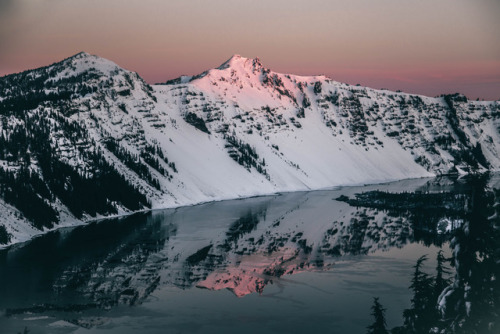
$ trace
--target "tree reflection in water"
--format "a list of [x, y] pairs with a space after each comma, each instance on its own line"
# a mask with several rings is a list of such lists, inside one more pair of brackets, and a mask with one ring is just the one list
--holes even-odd
[[[392, 184], [340, 189], [331, 191], [294, 193], [236, 201], [230, 201], [136, 215], [125, 219], [111, 220], [66, 231], [58, 231], [0, 252], [0, 309], [9, 317], [26, 314], [49, 314], [57, 319], [77, 319], [73, 323], [79, 326], [99, 326], [94, 322], [82, 322], [80, 314], [89, 310], [108, 310], [123, 305], [138, 305], [146, 301], [152, 293], [165, 287], [173, 287], [185, 290], [197, 287], [213, 290], [230, 289], [238, 298], [253, 293], [263, 293], [266, 287], [288, 275], [305, 272], [335, 271], [335, 266], [345, 258], [368, 255], [381, 250], [397, 250], [411, 243], [444, 247], [450, 244], [452, 249], [450, 261], [438, 253], [436, 272], [424, 272], [425, 257], [418, 260], [414, 268], [414, 275], [408, 279], [412, 294], [411, 305], [407, 310], [401, 310], [401, 326], [393, 329], [393, 333], [498, 333], [499, 267], [499, 179], [484, 176], [458, 180], [444, 178], [404, 181]], [[382, 314], [384, 300], [380, 299], [376, 314]], [[379, 320], [371, 330], [379, 329], [384, 322]], [[371, 275], [368, 271], [353, 275]]]
[[[432, 276], [422, 271], [422, 264], [426, 259], [425, 255], [417, 260], [410, 287], [413, 293], [411, 308], [403, 311], [404, 325], [392, 329], [391, 333], [468, 333], [475, 334], [500, 332], [499, 320], [500, 284], [500, 189], [487, 187], [488, 176], [477, 176], [471, 178], [467, 184], [470, 186], [463, 208], [463, 222], [459, 228], [452, 229], [451, 238], [452, 258], [444, 259], [441, 250], [438, 254], [436, 274]], [[444, 264], [448, 261], [454, 270], [450, 278], [446, 277], [451, 273]], [[375, 317], [375, 324], [380, 323], [380, 315]], [[387, 329], [383, 328], [378, 333], [382, 333]]]

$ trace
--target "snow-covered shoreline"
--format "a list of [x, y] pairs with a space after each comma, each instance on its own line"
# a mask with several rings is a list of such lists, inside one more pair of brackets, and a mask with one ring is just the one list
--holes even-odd
[[244, 200], [254, 198], [272, 196], [288, 193], [314, 192], [318, 191], [341, 190], [345, 188], [354, 188], [368, 186], [388, 184], [407, 180], [426, 179], [432, 179], [432, 177], [421, 177], [419, 178], [414, 178], [394, 180], [387, 180], [379, 182], [369, 183], [348, 184], [344, 185], [336, 185], [315, 189], [307, 189], [291, 191], [279, 191], [272, 193], [265, 193], [233, 198], [221, 198], [208, 200], [194, 203], [152, 208], [129, 212], [124, 212], [114, 215], [98, 217], [93, 217], [87, 220], [83, 220], [79, 221], [75, 220], [66, 221], [62, 221], [53, 228], [42, 231], [32, 235], [26, 236], [18, 241], [10, 243], [6, 245], [0, 245], [0, 250], [8, 250], [14, 247], [22, 247], [37, 238], [42, 237], [48, 233], [65, 230], [88, 225], [88, 224], [97, 223], [114, 219], [124, 218], [143, 213], [150, 213], [156, 211], [193, 207], [201, 205], [226, 201]]

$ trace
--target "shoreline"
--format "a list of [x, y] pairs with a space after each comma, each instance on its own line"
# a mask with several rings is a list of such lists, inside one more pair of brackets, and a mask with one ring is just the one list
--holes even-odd
[[[118, 219], [132, 216], [136, 214], [144, 214], [164, 210], [186, 208], [213, 203], [228, 201], [244, 200], [254, 198], [273, 196], [283, 194], [305, 192], [326, 191], [339, 190], [347, 188], [363, 187], [388, 184], [407, 180], [430, 179], [434, 179], [440, 177], [457, 177], [457, 178], [470, 176], [475, 174], [455, 175], [457, 174], [448, 174], [444, 175], [438, 175], [431, 177], [419, 177], [380, 181], [381, 182], [365, 183], [363, 182], [354, 184], [329, 186], [315, 189], [311, 189], [284, 191], [278, 191], [271, 193], [267, 193], [231, 198], [224, 198], [208, 200], [189, 204], [183, 204], [168, 206], [151, 208], [129, 212], [126, 212], [108, 216], [92, 218], [88, 220], [74, 220], [75, 224], [64, 225], [64, 226], [59, 225], [51, 229], [35, 234], [27, 240], [20, 241], [4, 245], [0, 245], [0, 252], [4, 251], [8, 251], [14, 248], [21, 247], [25, 244], [30, 242], [49, 233], [66, 229], [71, 229], [113, 219]], [[489, 172], [479, 174], [494, 173], [498, 173], [498, 171], [489, 171]]]

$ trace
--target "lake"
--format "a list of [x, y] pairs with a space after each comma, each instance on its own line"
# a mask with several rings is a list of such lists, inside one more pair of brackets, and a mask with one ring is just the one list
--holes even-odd
[[[496, 332], [498, 326], [500, 226], [499, 222], [500, 174], [458, 178], [447, 177], [407, 180], [385, 184], [282, 194], [135, 214], [124, 218], [104, 220], [84, 226], [58, 230], [24, 243], [0, 251], [0, 333], [21, 333], [26, 329], [32, 333], [365, 333], [374, 320], [372, 306], [376, 296], [383, 307], [388, 328], [411, 326], [418, 331], [426, 325], [458, 331]], [[431, 314], [424, 313], [425, 305], [433, 305]], [[417, 260], [424, 255], [428, 257], [415, 268]]]

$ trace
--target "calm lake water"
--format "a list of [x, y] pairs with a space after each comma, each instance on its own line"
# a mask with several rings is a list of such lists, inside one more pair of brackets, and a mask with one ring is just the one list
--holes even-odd
[[439, 290], [448, 289], [445, 300], [436, 292], [425, 292], [434, 305], [441, 303], [444, 320], [438, 323], [441, 327], [472, 326], [486, 332], [498, 329], [498, 282], [499, 252], [498, 223], [500, 176], [496, 175], [459, 179], [445, 178], [408, 180], [387, 184], [322, 191], [293, 193], [205, 204], [196, 206], [137, 214], [124, 218], [107, 220], [85, 226], [55, 231], [24, 244], [0, 251], [0, 333], [20, 333], [26, 328], [32, 333], [362, 333], [375, 321], [371, 315], [374, 296], [383, 304], [388, 328], [404, 325], [403, 311], [410, 309], [418, 313], [415, 297], [417, 292], [410, 288], [417, 260], [423, 255], [428, 255], [420, 269], [436, 283], [437, 254], [441, 249], [446, 260], [445, 284]]

